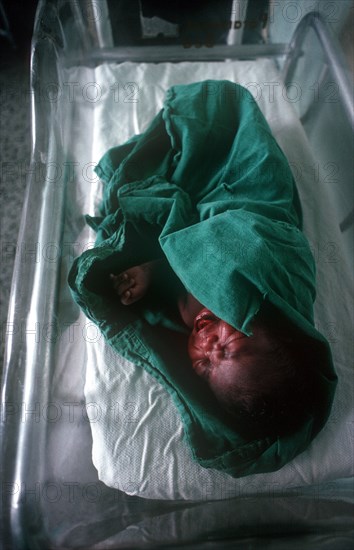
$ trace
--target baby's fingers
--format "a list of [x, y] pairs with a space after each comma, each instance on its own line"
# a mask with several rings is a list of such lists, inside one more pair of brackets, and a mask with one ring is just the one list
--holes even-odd
[[135, 285], [135, 279], [131, 277], [126, 273], [124, 273], [116, 276], [112, 274], [111, 273], [110, 277], [112, 281], [114, 289], [119, 296], [122, 296], [124, 293]]
[[129, 305], [133, 303], [134, 303], [135, 299], [134, 298], [134, 294], [133, 290], [127, 290], [122, 294], [120, 295], [120, 299], [122, 304], [125, 305]]
[[111, 272], [109, 276], [114, 287], [125, 281], [129, 279], [129, 276], [127, 272], [124, 272], [117, 275], [116, 275], [112, 273]]
[[134, 303], [142, 298], [146, 292], [147, 282], [143, 270], [141, 266], [137, 266], [117, 275], [111, 273], [110, 276], [111, 282], [114, 290], [119, 297], [122, 304], [125, 305], [129, 305]]

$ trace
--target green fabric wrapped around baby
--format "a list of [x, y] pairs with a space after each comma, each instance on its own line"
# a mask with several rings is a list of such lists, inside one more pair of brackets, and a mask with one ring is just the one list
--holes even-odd
[[299, 198], [288, 163], [251, 94], [239, 85], [226, 81], [206, 81], [187, 85], [174, 86], [167, 91], [163, 108], [144, 133], [107, 152], [95, 170], [104, 183], [104, 193], [99, 216], [86, 219], [97, 232], [96, 246], [75, 260], [69, 275], [69, 282], [73, 296], [88, 317], [98, 325], [107, 340], [118, 352], [149, 372], [169, 391], [180, 413], [192, 455], [202, 466], [221, 470], [235, 477], [278, 469], [306, 448], [327, 421], [335, 391], [336, 377], [327, 340], [314, 328], [315, 267], [308, 243], [301, 230], [301, 210]]

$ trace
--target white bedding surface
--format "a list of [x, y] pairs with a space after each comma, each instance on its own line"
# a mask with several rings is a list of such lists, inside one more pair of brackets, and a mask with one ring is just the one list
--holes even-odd
[[[69, 209], [64, 238], [73, 244], [74, 254], [78, 254], [94, 240], [94, 234], [83, 222], [82, 213], [94, 214], [102, 192], [100, 184], [90, 171], [89, 163], [96, 164], [107, 148], [124, 142], [134, 134], [142, 132], [161, 107], [166, 89], [172, 85], [207, 79], [228, 79], [247, 86], [254, 95], [291, 164], [298, 185], [304, 213], [304, 228], [314, 252], [317, 268], [317, 298], [315, 306], [316, 325], [330, 341], [339, 380], [334, 406], [329, 422], [307, 450], [279, 471], [236, 479], [214, 470], [204, 469], [193, 461], [183, 435], [183, 427], [176, 409], [169, 395], [150, 375], [117, 355], [82, 315], [77, 319], [77, 312], [71, 303], [63, 276], [62, 314], [72, 322], [71, 333], [77, 337], [69, 338], [70, 326], [58, 349], [58, 360], [53, 382], [53, 399], [83, 405], [85, 398], [93, 440], [92, 460], [102, 481], [129, 494], [158, 499], [220, 499], [249, 494], [271, 493], [353, 475], [353, 378], [352, 363], [353, 341], [351, 305], [353, 301], [350, 265], [341, 243], [341, 235], [328, 198], [325, 175], [311, 155], [306, 137], [296, 116], [290, 90], [285, 89], [272, 62], [268, 60], [249, 62], [159, 64], [154, 65], [126, 63], [118, 66], [105, 64], [95, 69], [75, 68], [67, 72], [68, 81], [76, 83], [70, 153], [75, 165], [75, 184], [69, 188]], [[64, 439], [78, 450], [90, 445], [86, 427], [80, 431], [80, 422], [59, 422], [49, 439], [52, 456], [56, 457], [58, 447]], [[91, 467], [78, 474], [85, 480], [92, 479]], [[61, 466], [66, 464], [61, 453]], [[67, 262], [69, 268], [71, 258], [69, 254]]]

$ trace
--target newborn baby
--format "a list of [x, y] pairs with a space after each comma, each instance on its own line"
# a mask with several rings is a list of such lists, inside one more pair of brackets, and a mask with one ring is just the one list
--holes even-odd
[[[246, 436], [257, 437], [290, 432], [303, 418], [304, 404], [308, 407], [313, 389], [310, 372], [305, 366], [306, 339], [298, 334], [295, 329], [280, 312], [268, 304], [264, 305], [253, 320], [251, 337], [246, 335], [218, 317], [184, 289], [181, 284], [176, 301], [180, 318], [191, 331], [188, 342], [188, 351], [192, 366], [196, 374], [206, 382], [222, 407], [238, 424], [238, 430]], [[162, 259], [130, 268], [118, 275], [110, 274], [113, 287], [123, 305], [129, 305], [137, 302], [144, 297], [159, 272], [166, 269], [167, 262]]]
[[[215, 468], [235, 476], [277, 470], [306, 448], [327, 421], [336, 385], [336, 378], [328, 344], [314, 326], [315, 266], [309, 245], [303, 232], [300, 199], [290, 167], [252, 95], [239, 85], [228, 81], [206, 81], [174, 86], [167, 90], [163, 106], [144, 132], [108, 150], [95, 170], [104, 185], [103, 201], [97, 216], [85, 218], [97, 233], [96, 246], [75, 260], [69, 276], [69, 282], [74, 298], [89, 318], [99, 326], [107, 340], [118, 353], [147, 371], [170, 393], [180, 414], [193, 456], [202, 466]], [[168, 342], [161, 341], [161, 332], [181, 328], [188, 334], [188, 352], [196, 377], [179, 358], [188, 354], [178, 348], [170, 361]], [[118, 316], [116, 300], [139, 310], [146, 323], [136, 322], [136, 315]], [[162, 262], [143, 263], [160, 257], [167, 258]], [[107, 285], [110, 273], [112, 286]]]

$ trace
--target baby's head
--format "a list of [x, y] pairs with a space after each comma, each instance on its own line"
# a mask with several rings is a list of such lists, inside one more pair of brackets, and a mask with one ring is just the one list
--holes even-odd
[[270, 435], [291, 433], [301, 421], [310, 402], [313, 389], [312, 369], [304, 362], [306, 341], [276, 309], [267, 306], [256, 316], [252, 324], [252, 336], [247, 336], [216, 316], [206, 308], [202, 309], [195, 318], [193, 329], [189, 339], [189, 353], [194, 371], [205, 380], [221, 405], [237, 422], [238, 431], [246, 437], [264, 437]]

